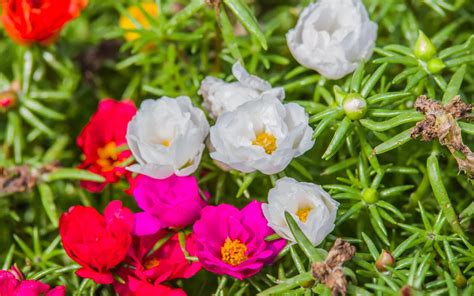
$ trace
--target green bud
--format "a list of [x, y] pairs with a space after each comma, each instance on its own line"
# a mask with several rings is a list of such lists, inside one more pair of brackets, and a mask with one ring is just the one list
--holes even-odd
[[357, 120], [363, 118], [367, 111], [367, 103], [365, 99], [363, 97], [356, 93], [351, 93], [347, 95], [346, 96], [343, 101], [343, 109], [347, 117], [352, 120]]
[[421, 31], [419, 31], [419, 35], [417, 40], [415, 44], [414, 51], [415, 56], [420, 59], [426, 61], [430, 59], [435, 56], [436, 52], [436, 49], [431, 40]]
[[465, 279], [464, 275], [460, 272], [456, 274], [455, 279], [455, 285], [459, 288], [464, 288], [466, 286], [467, 282], [466, 277]]
[[375, 189], [371, 188], [367, 188], [362, 192], [362, 196], [363, 200], [367, 203], [372, 204], [378, 201], [379, 194]]
[[429, 71], [433, 74], [436, 74], [442, 71], [445, 67], [446, 66], [442, 60], [438, 58], [434, 58], [430, 60], [429, 60], [427, 64], [427, 67]]

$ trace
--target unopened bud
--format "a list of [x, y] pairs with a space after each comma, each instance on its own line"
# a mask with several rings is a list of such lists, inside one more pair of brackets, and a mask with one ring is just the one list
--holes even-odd
[[18, 280], [20, 281], [25, 280], [25, 278], [23, 274], [16, 264], [14, 264], [8, 271]]
[[455, 280], [455, 285], [459, 288], [464, 288], [466, 286], [467, 282], [467, 281], [464, 275], [460, 272], [458, 273], [457, 273], [454, 280]]
[[380, 255], [375, 264], [377, 270], [382, 271], [380, 272], [386, 271], [386, 267], [389, 266], [391, 266], [390, 267], [394, 265], [395, 261], [394, 257], [387, 251], [383, 249]]
[[362, 193], [362, 197], [364, 201], [370, 204], [372, 204], [378, 201], [379, 194], [378, 193], [375, 189], [371, 188], [366, 188]]
[[414, 51], [415, 56], [420, 59], [426, 61], [430, 60], [431, 58], [435, 56], [436, 52], [436, 49], [431, 40], [421, 31], [419, 31], [418, 39], [417, 40], [415, 44]]
[[343, 108], [346, 115], [349, 119], [353, 120], [357, 120], [363, 118], [367, 111], [367, 103], [365, 99], [363, 97], [356, 93], [351, 93], [345, 96], [343, 103]]
[[429, 71], [433, 74], [436, 74], [442, 71], [446, 66], [442, 60], [438, 58], [434, 58], [430, 60], [429, 60], [427, 64], [427, 67]]

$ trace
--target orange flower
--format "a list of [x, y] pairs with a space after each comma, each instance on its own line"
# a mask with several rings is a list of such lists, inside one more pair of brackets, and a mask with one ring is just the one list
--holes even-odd
[[[153, 2], [146, 2], [140, 4], [140, 6], [137, 5], [128, 7], [127, 11], [129, 15], [122, 15], [119, 20], [119, 26], [124, 30], [134, 30], [143, 28], [144, 29], [149, 29], [151, 25], [150, 24], [147, 17], [143, 12], [143, 11], [151, 18], [157, 18], [159, 15], [159, 10], [157, 5]], [[123, 35], [127, 41], [132, 41], [140, 37], [139, 33], [133, 32], [127, 32]], [[141, 28], [136, 26], [136, 23], [140, 24]], [[133, 20], [130, 18], [132, 16]]]
[[49, 44], [55, 41], [61, 30], [65, 24], [79, 15], [81, 10], [87, 5], [87, 0], [2, 0], [2, 14], [1, 18], [4, 27], [9, 36], [16, 42], [20, 44], [27, 45], [34, 43], [39, 43], [45, 45]]

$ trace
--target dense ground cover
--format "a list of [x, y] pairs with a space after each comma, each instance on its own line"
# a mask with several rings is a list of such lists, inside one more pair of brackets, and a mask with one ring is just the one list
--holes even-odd
[[[24, 278], [40, 281], [53, 287], [65, 285], [67, 295], [154, 295], [301, 295], [341, 293], [368, 295], [474, 295], [474, 153], [473, 95], [474, 1], [373, 0], [369, 1], [342, 0], [315, 6], [312, 1], [248, 0], [134, 1], [90, 0], [46, 1], [12, 0], [2, 2], [2, 26], [0, 38], [0, 259], [0, 278], [0, 295], [10, 295], [6, 285], [22, 285]], [[266, 126], [247, 139], [247, 125]], [[35, 296], [50, 289], [37, 283]], [[185, 98], [143, 102], [165, 96]], [[61, 287], [47, 295], [62, 295]], [[235, 106], [257, 98], [261, 101]]]

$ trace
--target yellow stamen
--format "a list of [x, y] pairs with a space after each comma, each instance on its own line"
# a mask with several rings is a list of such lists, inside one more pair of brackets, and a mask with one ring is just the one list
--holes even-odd
[[253, 145], [261, 146], [265, 151], [267, 154], [271, 154], [277, 149], [276, 140], [275, 136], [270, 133], [264, 132], [260, 132], [252, 142]]
[[151, 259], [147, 259], [144, 264], [145, 269], [149, 269], [154, 268], [158, 266], [160, 262], [159, 261], [157, 258], [149, 258]]
[[118, 161], [118, 158], [119, 152], [117, 151], [115, 142], [111, 142], [101, 148], [98, 148], [97, 153], [97, 154], [99, 158], [96, 162], [100, 167], [101, 165], [102, 171], [109, 171], [111, 170], [118, 165], [119, 165], [120, 161]]
[[227, 237], [224, 244], [221, 248], [221, 254], [223, 262], [233, 266], [236, 266], [248, 259], [246, 254], [247, 250], [247, 246], [242, 243], [238, 239], [232, 240], [228, 237]]
[[298, 217], [301, 222], [306, 223], [306, 222], [308, 218], [309, 213], [311, 212], [312, 208], [308, 207], [300, 209], [298, 209], [298, 211], [296, 213], [297, 218]]
[[171, 141], [169, 140], [163, 140], [161, 144], [166, 147], [169, 147], [171, 143]]

